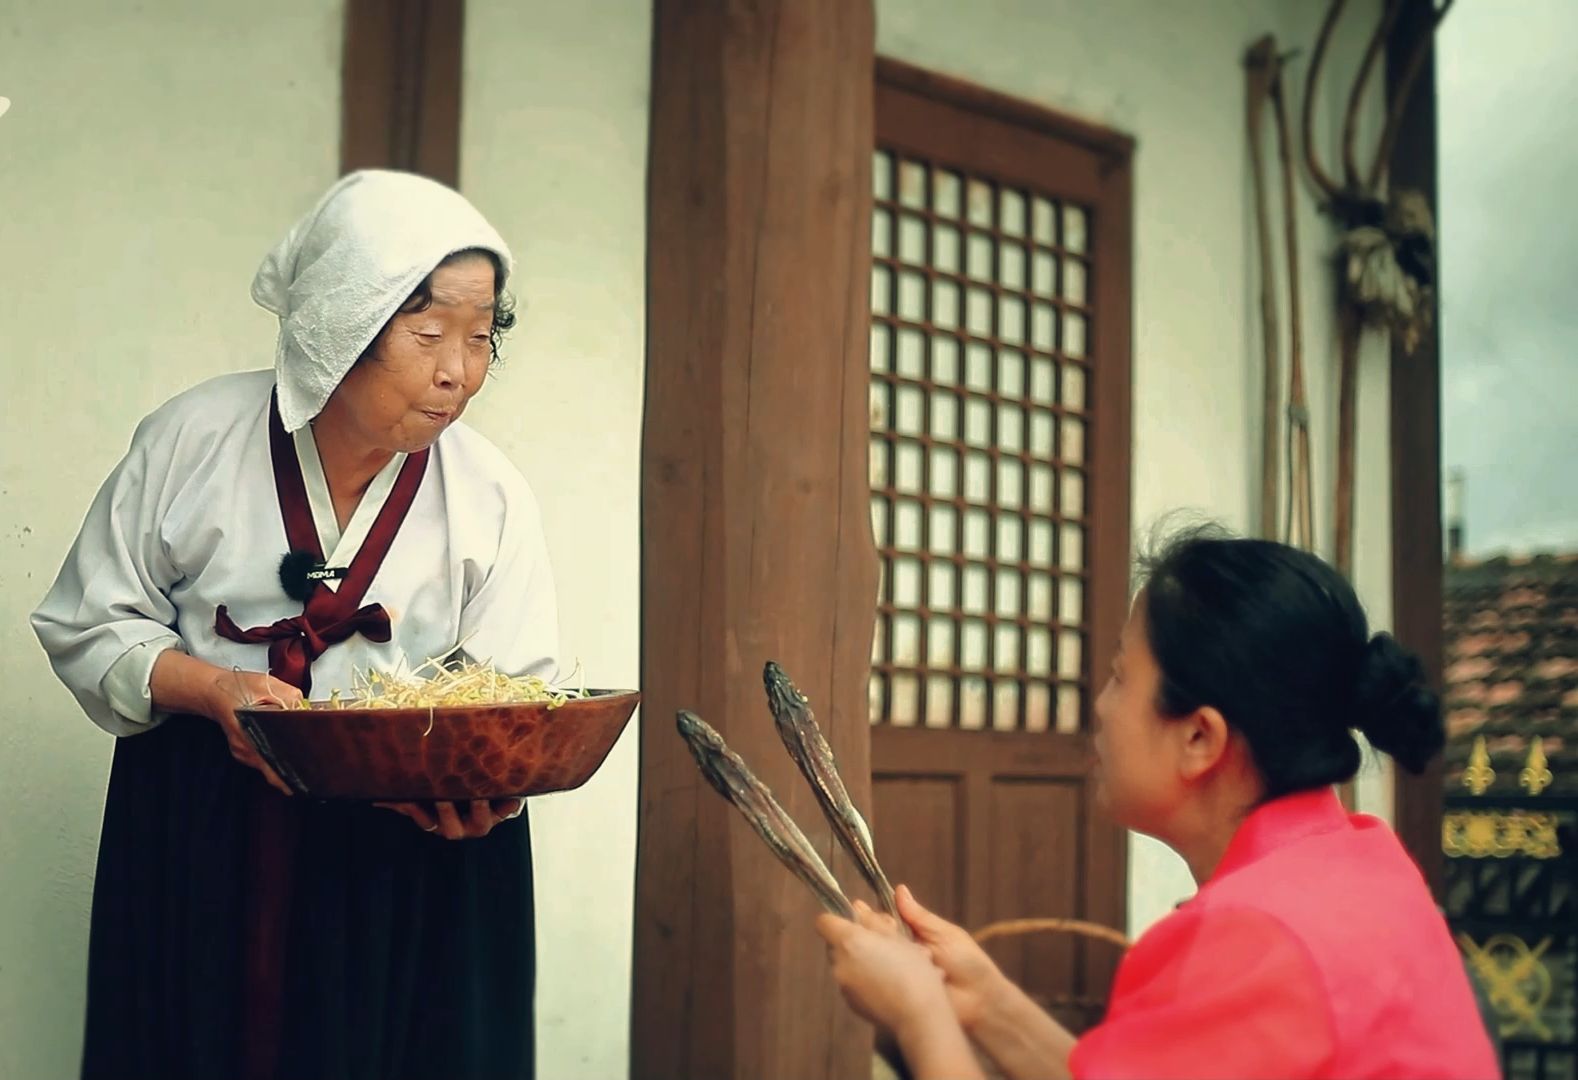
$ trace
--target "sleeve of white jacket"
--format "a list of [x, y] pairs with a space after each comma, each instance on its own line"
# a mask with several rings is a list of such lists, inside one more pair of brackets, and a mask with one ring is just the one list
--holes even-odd
[[166, 648], [183, 646], [175, 630], [176, 611], [167, 595], [178, 577], [161, 540], [161, 527], [175, 483], [172, 477], [173, 439], [160, 437], [164, 427], [157, 414], [140, 424], [127, 454], [100, 489], [53, 585], [31, 617], [31, 624], [54, 670], [93, 721], [115, 735], [129, 735], [149, 730], [152, 725], [148, 681], [155, 658]]
[[[552, 683], [560, 677], [559, 640], [556, 591], [536, 500], [523, 478], [511, 476], [501, 522], [497, 558], [467, 599], [460, 620], [461, 641], [466, 654], [477, 661], [491, 661], [499, 671], [514, 676], [537, 675]], [[519, 817], [526, 809], [525, 799], [509, 818]]]
[[537, 502], [525, 480], [517, 474], [507, 477], [496, 559], [490, 567], [479, 568], [478, 581], [465, 600], [460, 619], [460, 640], [466, 654], [477, 661], [490, 662], [501, 672], [513, 676], [536, 675], [552, 682], [560, 676], [559, 633], [556, 592]]

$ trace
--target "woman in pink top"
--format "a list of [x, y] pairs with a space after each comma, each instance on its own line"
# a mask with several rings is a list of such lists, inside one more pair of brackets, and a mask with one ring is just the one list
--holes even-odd
[[858, 923], [822, 916], [836, 978], [854, 1009], [895, 1037], [917, 1079], [981, 1077], [977, 1050], [1009, 1078], [1322, 1077], [1496, 1077], [1500, 1072], [1458, 954], [1419, 871], [1383, 822], [1343, 811], [1332, 786], [1355, 775], [1361, 757], [1354, 729], [1410, 771], [1421, 770], [1445, 741], [1438, 704], [1416, 660], [1386, 634], [1372, 636], [1351, 585], [1319, 559], [1286, 546], [1195, 531], [1177, 539], [1148, 564], [1108, 682], [1095, 705], [1094, 743], [1102, 802], [1122, 824], [1166, 842], [1185, 859], [1200, 887], [1197, 895], [1142, 936], [1119, 967], [1105, 1021], [1078, 1041], [1005, 978], [967, 932], [927, 911], [901, 888], [900, 909], [920, 944], [904, 940], [891, 920], [862, 908]]

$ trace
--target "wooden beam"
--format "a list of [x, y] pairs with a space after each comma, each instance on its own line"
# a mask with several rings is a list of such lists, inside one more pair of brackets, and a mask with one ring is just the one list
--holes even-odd
[[420, 173], [454, 187], [459, 183], [462, 60], [464, 0], [347, 0], [342, 77], [341, 174], [364, 168], [394, 168]]
[[945, 101], [973, 114], [1058, 138], [1096, 153], [1111, 166], [1126, 165], [1134, 153], [1135, 141], [1132, 136], [966, 81], [920, 68], [886, 56], [876, 60], [876, 72], [879, 83], [927, 97]]
[[762, 692], [761, 665], [776, 658], [810, 697], [858, 806], [870, 808], [867, 682], [877, 583], [867, 477], [870, 190], [874, 22], [871, 0], [656, 0], [654, 14], [648, 224], [648, 336], [642, 470], [642, 721], [631, 1067], [633, 1078], [840, 1077], [870, 1075], [870, 1033], [839, 1001], [811, 923], [817, 910], [810, 896], [701, 778], [673, 725], [676, 709], [690, 707], [716, 727], [781, 799], [847, 886], [857, 881], [777, 737]]
[[[1443, 635], [1442, 573], [1439, 267], [1430, 326], [1413, 355], [1392, 345], [1390, 380], [1392, 562], [1394, 631], [1400, 642], [1419, 654], [1434, 685], [1441, 686]], [[1401, 121], [1389, 164], [1391, 190], [1406, 188], [1422, 191], [1437, 216], [1437, 255], [1440, 259], [1435, 55], [1428, 55]], [[1395, 827], [1438, 896], [1442, 881], [1441, 821], [1442, 815], [1442, 763], [1439, 757], [1420, 778], [1395, 769]], [[1386, 66], [1389, 106], [1418, 37], [1432, 33], [1433, 13], [1431, 0], [1407, 0], [1388, 42]]]

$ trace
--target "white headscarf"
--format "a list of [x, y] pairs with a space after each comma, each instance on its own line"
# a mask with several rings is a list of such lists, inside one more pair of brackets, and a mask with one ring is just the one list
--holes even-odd
[[446, 257], [464, 249], [481, 248], [499, 256], [506, 279], [514, 264], [511, 252], [500, 236], [465, 198], [446, 186], [415, 174], [380, 170], [354, 172], [340, 180], [264, 259], [251, 286], [253, 299], [281, 320], [275, 361], [280, 415], [287, 432], [300, 428], [318, 414], [342, 379], [420, 282]]

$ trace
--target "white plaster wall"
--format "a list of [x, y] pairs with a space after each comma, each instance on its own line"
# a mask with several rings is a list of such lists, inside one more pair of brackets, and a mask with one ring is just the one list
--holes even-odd
[[[541, 502], [559, 590], [565, 654], [582, 661], [594, 685], [635, 687], [639, 676], [639, 469], [643, 391], [646, 227], [645, 196], [651, 5], [645, 0], [591, 0], [578, 4], [473, 0], [468, 4], [461, 186], [509, 240], [517, 255], [521, 320], [508, 345], [506, 367], [467, 414], [525, 470]], [[538, 938], [538, 1075], [556, 1080], [610, 1080], [627, 1075], [638, 737], [633, 722], [601, 771], [581, 790], [533, 802]]]
[[59, 567], [96, 489], [124, 451], [137, 420], [168, 397], [209, 375], [271, 364], [276, 320], [253, 305], [247, 292], [258, 260], [284, 229], [333, 180], [337, 166], [341, 21], [339, 0], [281, 0], [262, 6], [240, 2], [58, 0], [0, 5], [0, 94], [13, 102], [0, 121], [0, 502], [0, 807], [0, 1079], [53, 1080], [76, 1075], [79, 1060], [91, 883], [112, 739], [89, 723], [51, 673], [25, 620]]
[[[878, 52], [1097, 122], [1135, 137], [1133, 507], [1137, 538], [1169, 510], [1198, 510], [1241, 532], [1257, 528], [1261, 347], [1242, 55], [1261, 33], [1274, 32], [1284, 49], [1297, 44], [1307, 59], [1325, 6], [1296, 0], [1214, 0], [1210, 3], [1116, 0], [1094, 5], [1069, 0], [876, 0]], [[1316, 520], [1321, 549], [1329, 555], [1336, 399], [1333, 285], [1325, 260], [1333, 234], [1305, 198], [1300, 215], [1307, 359], [1315, 445]], [[1373, 341], [1362, 358], [1355, 580], [1378, 626], [1390, 621], [1386, 351]], [[1131, 847], [1129, 924], [1137, 933], [1194, 891], [1185, 867], [1170, 851], [1141, 836]], [[1334, 136], [1349, 82], [1378, 4], [1353, 4], [1329, 60], [1321, 127]], [[1359, 786], [1362, 808], [1389, 811], [1389, 787], [1372, 768]]]

